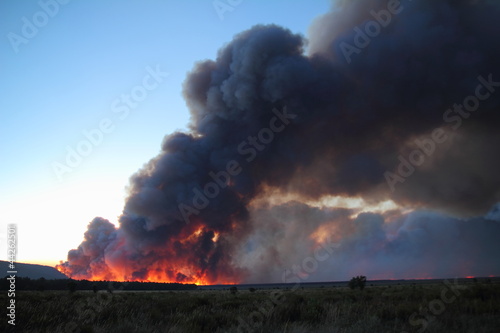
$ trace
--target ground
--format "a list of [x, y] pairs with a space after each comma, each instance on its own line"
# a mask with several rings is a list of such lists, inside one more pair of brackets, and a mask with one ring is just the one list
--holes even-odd
[[[496, 281], [455, 281], [451, 279], [431, 284], [396, 284], [381, 286], [377, 285], [371, 286], [369, 280], [364, 290], [352, 290], [346, 287], [290, 288], [259, 289], [217, 290], [170, 291], [157, 292], [135, 291], [94, 292], [90, 291], [26, 291], [16, 292], [15, 332], [191, 332], [341, 332], [454, 332], [498, 332], [500, 327], [500, 284]], [[5, 332], [13, 329], [5, 317], [0, 324], [0, 331]], [[7, 293], [1, 293], [1, 304], [8, 304]]]

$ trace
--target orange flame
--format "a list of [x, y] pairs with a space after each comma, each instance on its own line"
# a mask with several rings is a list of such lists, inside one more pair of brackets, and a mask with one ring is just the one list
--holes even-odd
[[[77, 271], [74, 267], [69, 267], [62, 263], [55, 268], [60, 272], [74, 279], [84, 279], [94, 281], [128, 281], [174, 283], [186, 283], [199, 285], [220, 284], [235, 284], [239, 282], [238, 274], [224, 274], [224, 272], [216, 272], [217, 276], [203, 268], [203, 262], [216, 250], [222, 236], [221, 233], [210, 229], [200, 223], [193, 223], [184, 229], [181, 234], [171, 238], [164, 244], [159, 245], [155, 248], [149, 250], [154, 253], [154, 257], [148, 261], [147, 252], [145, 256], [147, 262], [132, 261], [125, 255], [117, 260], [104, 257], [104, 262], [96, 263], [90, 263], [90, 267], [82, 272]], [[200, 243], [211, 241], [210, 249], [203, 258], [198, 258], [194, 251]], [[122, 241], [114, 246], [121, 249], [125, 248]]]

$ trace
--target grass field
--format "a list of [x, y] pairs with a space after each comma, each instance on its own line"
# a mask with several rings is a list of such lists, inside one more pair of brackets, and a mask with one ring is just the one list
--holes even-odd
[[[472, 332], [476, 333], [500, 332], [500, 283], [460, 283], [450, 280], [438, 284], [414, 285], [368, 286], [363, 290], [351, 290], [347, 288], [324, 288], [285, 290], [281, 289], [259, 290], [251, 292], [247, 289], [232, 293], [228, 290], [210, 290], [155, 292], [101, 292], [77, 291], [73, 293], [66, 291], [25, 291], [16, 293], [16, 332], [220, 332], [429, 332]], [[5, 332], [12, 330], [12, 326], [7, 324], [8, 317], [4, 317], [0, 325], [0, 331]], [[8, 304], [6, 292], [0, 296], [2, 304]]]

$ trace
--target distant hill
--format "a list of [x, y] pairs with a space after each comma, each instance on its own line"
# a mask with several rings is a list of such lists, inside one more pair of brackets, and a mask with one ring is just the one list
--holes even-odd
[[[67, 279], [68, 277], [57, 270], [53, 267], [43, 265], [20, 263], [15, 262], [16, 277], [27, 277], [31, 279], [37, 279], [41, 278], [50, 279]], [[9, 262], [5, 261], [0, 261], [0, 274], [2, 277], [9, 274], [6, 272], [12, 270], [8, 268]]]

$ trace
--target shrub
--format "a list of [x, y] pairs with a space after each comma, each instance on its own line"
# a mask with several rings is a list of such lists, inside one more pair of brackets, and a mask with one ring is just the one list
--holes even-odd
[[366, 284], [366, 276], [357, 276], [355, 277], [354, 277], [349, 281], [348, 286], [350, 289], [354, 289], [358, 288], [361, 290], [363, 290]]

